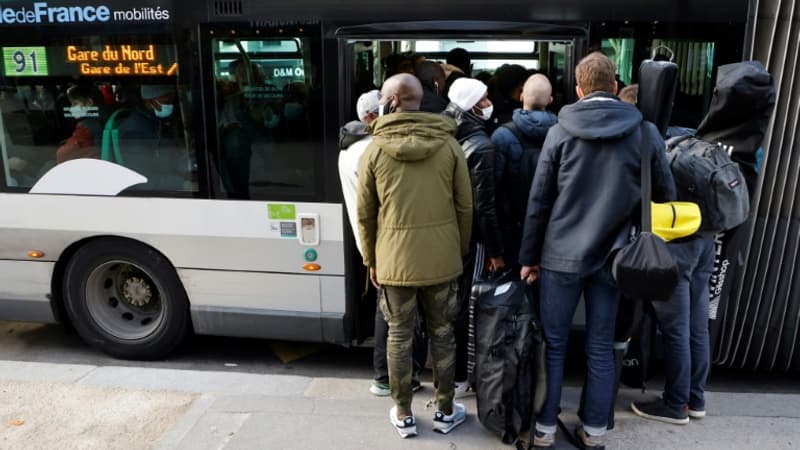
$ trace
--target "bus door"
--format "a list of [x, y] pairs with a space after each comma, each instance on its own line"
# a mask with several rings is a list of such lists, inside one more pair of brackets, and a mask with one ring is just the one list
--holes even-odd
[[[272, 27], [241, 23], [200, 25], [205, 124], [212, 197], [225, 201], [229, 215], [239, 211], [243, 220], [258, 220], [260, 238], [249, 250], [257, 263], [247, 268], [252, 289], [247, 290], [248, 301], [234, 306], [263, 310], [265, 314], [302, 316], [320, 324], [300, 327], [281, 338], [344, 342], [345, 296], [341, 205], [328, 202], [324, 191], [322, 87], [322, 56], [319, 24]], [[258, 216], [248, 216], [245, 210]]]
[[[339, 49], [339, 126], [356, 119], [356, 102], [360, 95], [373, 89], [379, 89], [388, 73], [399, 69], [393, 65], [405, 65], [400, 70], [407, 70], [423, 58], [428, 61], [445, 62], [450, 51], [459, 48], [466, 50], [470, 56], [472, 67], [468, 76], [487, 80], [504, 71], [522, 72], [523, 78], [535, 71], [547, 75], [553, 86], [554, 101], [550, 108], [557, 113], [561, 106], [575, 101], [574, 64], [588, 44], [588, 28], [528, 23], [439, 21], [434, 22], [413, 22], [372, 24], [339, 28], [336, 32]], [[346, 271], [349, 275], [348, 296], [371, 300], [376, 294], [364, 291], [366, 275], [354, 248], [355, 256], [350, 261]], [[371, 335], [375, 301], [360, 301], [356, 332], [360, 338]], [[352, 233], [347, 226], [344, 233]]]

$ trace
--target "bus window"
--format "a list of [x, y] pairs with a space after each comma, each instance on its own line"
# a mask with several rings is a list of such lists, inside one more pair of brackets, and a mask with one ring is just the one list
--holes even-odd
[[612, 38], [601, 40], [601, 51], [605, 54], [612, 60], [617, 68], [617, 72], [621, 81], [626, 85], [633, 83], [633, 70], [634, 48], [635, 39], [631, 38]]
[[218, 160], [222, 187], [229, 198], [250, 199], [267, 199], [290, 195], [312, 195], [315, 188], [314, 179], [315, 155], [319, 145], [311, 137], [317, 134], [313, 128], [310, 101], [314, 85], [309, 38], [253, 39], [217, 39], [212, 41], [215, 83]]
[[674, 53], [673, 61], [679, 65], [679, 87], [675, 102], [672, 119], [673, 124], [682, 126], [697, 127], [708, 109], [713, 91], [712, 86], [713, 79], [712, 75], [715, 52], [715, 43], [684, 40], [675, 40], [653, 39], [651, 47], [658, 50], [659, 54], [668, 52], [658, 47], [666, 47]]
[[129, 36], [85, 36], [78, 41], [60, 42], [41, 42], [36, 45], [2, 47], [4, 77], [0, 83], [0, 138], [5, 187], [27, 190], [54, 165], [78, 158], [100, 158], [124, 166], [145, 176], [148, 181], [131, 189], [155, 192], [192, 192], [198, 190], [189, 121], [188, 95], [177, 81], [178, 63], [174, 46], [151, 42], [144, 42]]

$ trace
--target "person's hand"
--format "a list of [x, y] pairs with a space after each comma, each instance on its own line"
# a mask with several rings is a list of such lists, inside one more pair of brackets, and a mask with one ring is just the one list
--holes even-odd
[[380, 285], [377, 280], [376, 271], [374, 267], [370, 267], [369, 270], [369, 276], [371, 283], [376, 287], [374, 288], [380, 289]]
[[520, 279], [525, 280], [528, 284], [532, 284], [539, 278], [540, 274], [541, 267], [539, 264], [534, 266], [522, 266], [520, 273]]
[[505, 268], [505, 264], [504, 260], [502, 256], [496, 257], [488, 257], [488, 265], [487, 267], [490, 272], [498, 272]]

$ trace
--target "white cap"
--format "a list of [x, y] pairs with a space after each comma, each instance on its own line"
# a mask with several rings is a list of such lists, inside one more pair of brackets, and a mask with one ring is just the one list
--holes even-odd
[[464, 77], [455, 80], [449, 89], [448, 96], [451, 102], [455, 104], [464, 111], [470, 111], [483, 97], [487, 92], [487, 87], [484, 83], [477, 79]]
[[379, 108], [379, 103], [381, 95], [379, 90], [373, 90], [363, 94], [358, 98], [357, 105], [357, 111], [358, 119], [363, 122], [367, 114], [372, 113], [377, 113]]

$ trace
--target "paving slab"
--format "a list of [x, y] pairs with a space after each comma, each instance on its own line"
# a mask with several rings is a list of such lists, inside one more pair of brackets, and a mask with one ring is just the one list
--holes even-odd
[[76, 382], [98, 368], [92, 365], [68, 364], [59, 364], [17, 361], [0, 361], [0, 380], [11, 380], [32, 382], [41, 381], [64, 383]]
[[0, 448], [11, 449], [109, 449], [132, 450], [153, 448], [170, 428], [174, 426], [188, 409], [195, 395], [182, 393], [155, 391], [136, 391], [87, 387], [74, 384], [5, 381], [0, 381]]
[[80, 380], [81, 384], [96, 386], [119, 387], [130, 389], [160, 389], [189, 392], [231, 394], [250, 394], [280, 396], [302, 396], [312, 379], [308, 377], [285, 375], [269, 375], [232, 372], [196, 371], [127, 367], [101, 367], [93, 371]]

